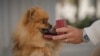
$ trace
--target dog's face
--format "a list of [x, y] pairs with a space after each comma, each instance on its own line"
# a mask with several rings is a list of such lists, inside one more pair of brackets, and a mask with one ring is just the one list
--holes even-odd
[[46, 31], [43, 29], [50, 29], [51, 27], [51, 26], [48, 22], [48, 16], [46, 12], [45, 12], [41, 9], [37, 7], [36, 7], [29, 9], [27, 13], [28, 14], [27, 18], [28, 16], [28, 21], [27, 19], [28, 24], [30, 24], [29, 28], [30, 27], [36, 29], [38, 29], [42, 31]]

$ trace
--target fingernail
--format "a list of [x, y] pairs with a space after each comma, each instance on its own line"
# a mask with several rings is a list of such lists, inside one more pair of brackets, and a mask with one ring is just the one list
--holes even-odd
[[56, 31], [59, 31], [59, 29], [56, 29]]
[[56, 29], [56, 31], [59, 31], [59, 29]]
[[53, 41], [54, 40], [57, 38], [53, 37]]

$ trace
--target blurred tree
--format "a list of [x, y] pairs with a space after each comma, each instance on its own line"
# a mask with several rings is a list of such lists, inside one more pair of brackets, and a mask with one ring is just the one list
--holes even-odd
[[91, 19], [88, 17], [87, 16], [84, 20], [80, 21], [76, 21], [75, 23], [70, 23], [67, 19], [67, 24], [74, 26], [81, 29], [85, 27], [87, 27], [91, 25], [91, 24], [95, 21], [97, 20]]

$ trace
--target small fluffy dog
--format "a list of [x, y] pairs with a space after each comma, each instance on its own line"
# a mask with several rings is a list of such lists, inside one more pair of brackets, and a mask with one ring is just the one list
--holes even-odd
[[19, 22], [13, 35], [13, 41], [14, 45], [13, 52], [13, 56], [56, 56], [57, 53], [55, 52], [57, 52], [60, 45], [59, 41], [48, 40], [48, 39], [43, 38], [43, 34], [41, 32], [42, 29], [47, 29], [49, 28], [50, 30], [51, 26], [48, 22], [48, 16], [46, 12], [45, 12], [41, 9], [37, 7], [32, 8], [28, 9]]

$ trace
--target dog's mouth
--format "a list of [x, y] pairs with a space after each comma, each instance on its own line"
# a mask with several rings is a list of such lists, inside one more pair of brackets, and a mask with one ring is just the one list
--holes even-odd
[[43, 35], [57, 35], [57, 34], [55, 30], [56, 29], [50, 28], [52, 29], [42, 29], [41, 32]]
[[42, 29], [41, 32], [43, 34], [43, 38], [50, 39], [52, 39], [53, 36], [57, 35], [57, 34], [54, 28], [50, 28], [52, 29]]

